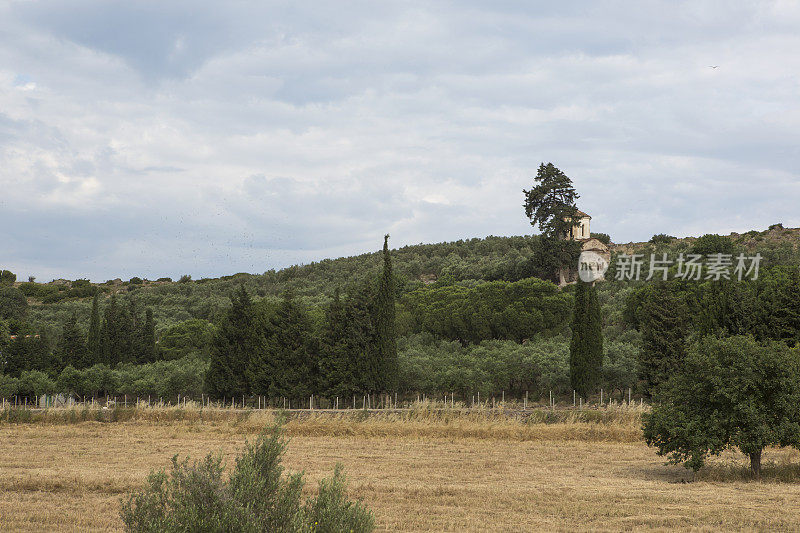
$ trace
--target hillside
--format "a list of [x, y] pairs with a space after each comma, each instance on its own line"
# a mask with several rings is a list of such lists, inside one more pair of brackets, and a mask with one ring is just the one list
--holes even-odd
[[[64, 320], [75, 311], [82, 322], [88, 322], [93, 292], [99, 291], [106, 296], [113, 294], [135, 298], [139, 307], [152, 307], [159, 329], [193, 318], [213, 321], [221, 309], [229, 305], [228, 294], [241, 283], [257, 298], [277, 299], [287, 288], [311, 307], [327, 303], [337, 287], [345, 291], [355, 283], [375, 274], [380, 266], [380, 251], [353, 256], [331, 259], [256, 274], [240, 273], [218, 278], [205, 278], [197, 280], [112, 280], [97, 285], [84, 280], [57, 280], [47, 283], [18, 282], [13, 284], [28, 296], [29, 319], [34, 323], [56, 334]], [[534, 235], [503, 237], [492, 236], [443, 243], [411, 245], [392, 250], [392, 254], [400, 295], [445, 278], [470, 285], [495, 280], [514, 281], [541, 274], [537, 263], [538, 237]], [[775, 224], [769, 230], [732, 233], [729, 237], [737, 248], [749, 254], [762, 253], [764, 266], [780, 264], [800, 264], [800, 228], [785, 228]], [[689, 250], [697, 238], [688, 237], [655, 244], [650, 242], [612, 243], [612, 253], [679, 253]], [[603, 287], [603, 292], [614, 293], [623, 288], [611, 281]]]

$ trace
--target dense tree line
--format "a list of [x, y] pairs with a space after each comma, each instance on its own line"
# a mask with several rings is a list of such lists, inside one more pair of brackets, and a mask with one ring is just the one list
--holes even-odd
[[81, 328], [76, 313], [72, 313], [63, 323], [59, 336], [54, 340], [44, 331], [39, 331], [26, 320], [27, 309], [23, 306], [15, 306], [0, 330], [5, 333], [0, 344], [0, 371], [8, 376], [19, 377], [24, 371], [41, 371], [52, 377], [56, 376], [66, 367], [81, 369], [98, 364], [113, 366], [120, 364], [141, 364], [155, 362], [158, 357], [156, 342], [156, 326], [151, 308], [141, 314], [134, 299], [130, 298], [124, 306], [118, 303], [116, 296], [112, 295], [104, 309], [102, 321], [99, 309], [99, 298], [96, 294], [93, 300], [91, 317], [87, 333]]
[[[398, 363], [396, 391], [434, 391], [431, 384], [457, 382], [443, 376], [464, 376], [458, 358], [475, 350], [493, 372], [502, 366], [506, 350], [529, 349], [556, 340], [569, 351], [576, 286], [559, 290], [551, 283], [535, 278], [539, 237], [492, 238], [406, 247], [391, 252], [391, 275], [381, 278], [383, 254], [379, 253], [310, 264], [261, 275], [238, 274], [214, 280], [171, 281], [93, 285], [99, 297], [65, 298], [49, 304], [34, 296], [26, 296], [34, 282], [18, 283], [12, 273], [0, 275], [0, 349], [3, 371], [16, 379], [41, 371], [55, 384], [67, 365], [81, 372], [94, 368], [146, 366], [148, 361], [201, 361], [205, 366], [198, 379], [202, 384], [219, 340], [229, 324], [242, 321], [226, 293], [244, 287], [259, 335], [253, 340], [270, 355], [235, 371], [241, 382], [228, 389], [264, 395], [314, 393], [341, 397], [393, 388], [376, 378], [370, 366], [379, 353], [377, 307], [379, 288], [394, 285]], [[758, 250], [763, 256], [761, 277], [755, 281], [637, 283], [615, 281], [612, 274], [594, 287], [602, 315], [603, 357], [600, 387], [651, 394], [659, 382], [678, 370], [694, 342], [705, 336], [752, 335], [759, 343], [777, 339], [789, 346], [800, 340], [798, 252], [787, 239], [794, 238], [789, 229], [775, 228], [766, 232], [750, 232], [731, 239], [709, 235], [696, 239], [660, 239], [637, 248], [637, 253], [681, 253]], [[311, 387], [299, 386], [297, 380], [275, 378], [267, 369], [287, 360], [311, 376]], [[465, 380], [461, 389], [522, 391], [522, 386], [486, 378]], [[425, 346], [460, 346], [460, 355], [451, 357], [411, 341], [422, 337], [435, 339]], [[557, 381], [570, 387], [568, 356]], [[292, 345], [282, 331], [301, 331], [302, 343]], [[152, 347], [157, 336], [155, 354], [142, 346]]]
[[296, 299], [292, 291], [287, 291], [277, 305], [266, 299], [255, 305], [243, 284], [232, 297], [232, 304], [223, 317], [211, 344], [210, 365], [205, 377], [207, 391], [212, 397], [221, 398], [248, 394], [293, 400], [300, 400], [315, 394], [348, 396], [396, 391], [398, 370], [395, 326], [395, 289], [387, 236], [384, 242], [384, 262], [382, 272], [376, 283], [370, 278], [363, 284], [352, 286], [344, 298], [337, 292], [325, 309], [318, 326], [307, 307]]

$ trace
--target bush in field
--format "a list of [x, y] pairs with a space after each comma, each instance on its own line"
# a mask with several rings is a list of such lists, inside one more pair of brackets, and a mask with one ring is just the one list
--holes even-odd
[[339, 467], [335, 468], [333, 478], [321, 481], [317, 497], [302, 501], [303, 473], [284, 476], [281, 462], [286, 446], [279, 425], [275, 425], [269, 435], [261, 435], [255, 444], [247, 443], [228, 480], [224, 480], [224, 469], [221, 456], [210, 454], [203, 460], [190, 464], [188, 459], [179, 462], [174, 456], [170, 474], [162, 470], [151, 474], [146, 487], [123, 501], [120, 515], [128, 532], [291, 532], [309, 531], [322, 532], [368, 532], [374, 529], [373, 514], [360, 503], [346, 500], [344, 478]]

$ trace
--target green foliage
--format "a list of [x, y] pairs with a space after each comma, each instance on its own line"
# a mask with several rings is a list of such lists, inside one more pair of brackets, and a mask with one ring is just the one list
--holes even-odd
[[61, 371], [61, 368], [65, 365], [71, 365], [79, 368], [83, 368], [91, 365], [93, 361], [89, 356], [83, 333], [77, 324], [77, 317], [74, 313], [64, 324], [61, 337], [54, 352], [54, 356], [59, 361], [57, 371]]
[[657, 387], [682, 366], [685, 358], [689, 321], [687, 308], [681, 296], [677, 294], [675, 284], [662, 283], [649, 284], [639, 292], [641, 306], [638, 313], [639, 330], [642, 334], [642, 342], [639, 357], [640, 374], [646, 394], [653, 394]]
[[279, 306], [269, 319], [261, 346], [250, 351], [248, 374], [254, 393], [274, 398], [285, 397], [292, 399], [304, 399], [317, 391], [318, 370], [317, 350], [310, 319], [305, 308], [293, 299], [291, 292], [288, 292]]
[[137, 277], [133, 277], [129, 280], [129, 284], [134, 285], [140, 285], [144, 282], [143, 281], [141, 278]]
[[229, 480], [225, 479], [221, 456], [210, 454], [202, 461], [190, 463], [188, 459], [180, 461], [174, 456], [170, 473], [162, 471], [149, 474], [147, 487], [122, 502], [121, 515], [127, 531], [140, 533], [149, 532], [299, 532], [304, 531], [335, 532], [348, 531], [356, 533], [367, 532], [374, 530], [373, 514], [359, 502], [346, 500], [343, 474], [337, 465], [333, 478], [321, 482], [316, 497], [302, 501], [303, 473], [285, 476], [281, 462], [287, 445], [277, 424], [268, 434], [262, 434], [254, 444], [246, 442], [243, 452], [237, 459]]
[[627, 389], [636, 389], [639, 377], [639, 369], [638, 358], [639, 352], [638, 343], [620, 339], [607, 342], [604, 342], [604, 353], [602, 369], [603, 383], [603, 388], [609, 392], [616, 390], [623, 396]]
[[571, 304], [569, 295], [560, 291], [553, 283], [534, 278], [529, 278], [512, 283], [499, 281], [480, 284], [473, 288], [468, 288], [462, 284], [420, 289], [405, 296], [401, 302], [401, 319], [404, 325], [402, 333], [428, 332], [448, 339], [476, 343], [489, 339], [509, 339], [521, 342], [540, 334], [552, 334], [563, 329], [569, 316]]
[[576, 287], [572, 328], [572, 337], [570, 345], [570, 382], [572, 387], [581, 397], [586, 398], [598, 388], [601, 376], [603, 357], [602, 313], [594, 284], [578, 281]]
[[157, 357], [157, 352], [155, 326], [152, 309], [146, 309], [145, 321], [141, 329], [140, 336], [139, 354], [138, 361], [142, 363], [154, 362]]
[[28, 305], [26, 297], [20, 290], [10, 286], [0, 286], [0, 320], [21, 320], [25, 318], [28, 309]]
[[676, 237], [662, 233], [656, 234], [651, 237], [649, 241], [652, 244], [656, 245], [660, 245], [669, 244], [676, 239]]
[[0, 270], [0, 286], [7, 285], [13, 285], [16, 281], [16, 275], [8, 270]]
[[387, 392], [396, 390], [398, 370], [396, 339], [396, 307], [395, 300], [396, 294], [390, 253], [388, 246], [389, 235], [385, 235], [383, 250], [384, 265], [377, 289], [375, 312], [375, 327], [377, 346], [375, 353], [376, 357], [372, 363], [371, 367], [375, 392]]
[[86, 366], [99, 363], [103, 361], [103, 351], [101, 327], [99, 308], [99, 295], [95, 294], [92, 303], [92, 307], [87, 342], [87, 362]]
[[210, 348], [215, 332], [215, 326], [206, 320], [198, 319], [191, 319], [179, 323], [164, 330], [160, 333], [159, 348], [162, 358], [168, 360], [178, 359], [190, 355], [197, 355], [205, 358], [209, 357]]
[[3, 359], [0, 363], [0, 368], [4, 374], [19, 377], [22, 372], [34, 370], [50, 373], [56, 373], [61, 369], [53, 358], [47, 340], [40, 335], [29, 334], [27, 330], [22, 330], [8, 343], [3, 354]]
[[17, 383], [18, 394], [24, 396], [31, 398], [35, 398], [45, 394], [52, 394], [55, 390], [55, 384], [46, 373], [35, 370], [22, 372]]
[[251, 357], [256, 357], [263, 352], [263, 334], [256, 325], [252, 299], [242, 284], [238, 291], [231, 296], [231, 307], [225, 315], [214, 336], [211, 347], [210, 364], [205, 379], [207, 391], [213, 397], [218, 398], [229, 397], [249, 391], [248, 376]]
[[721, 253], [724, 254], [735, 254], [736, 248], [732, 240], [728, 237], [712, 234], [707, 234], [698, 238], [692, 245], [690, 251], [695, 254], [706, 255]]
[[607, 245], [611, 245], [611, 239], [609, 235], [605, 233], [599, 233], [591, 232], [590, 235], [591, 238], [596, 239], [603, 243]]
[[800, 350], [775, 342], [759, 344], [752, 337], [736, 336], [722, 339], [706, 336], [690, 349], [685, 362], [660, 389], [652, 412], [645, 417], [644, 432], [647, 443], [658, 448], [659, 455], [668, 455], [671, 463], [682, 463], [695, 470], [701, 469], [707, 455], [718, 455], [728, 447], [735, 447], [750, 457], [754, 477], [760, 476], [761, 451], [767, 446], [792, 446], [800, 449]]
[[338, 289], [335, 293], [333, 301], [327, 307], [321, 335], [320, 380], [320, 388], [330, 397], [349, 397], [356, 394], [360, 396], [375, 390], [368, 367], [368, 362], [376, 348], [374, 327], [372, 318], [374, 304], [369, 284], [365, 284], [360, 290], [353, 290], [346, 298], [341, 298]]
[[530, 219], [533, 226], [538, 225], [543, 235], [553, 238], [563, 238], [568, 235], [573, 227], [580, 223], [575, 202], [579, 197], [574, 188], [570, 179], [561, 171], [551, 163], [541, 163], [535, 179], [537, 184], [530, 190], [524, 190], [525, 198], [524, 206], [526, 216]]
[[0, 398], [10, 398], [18, 394], [19, 390], [19, 379], [8, 375], [0, 374]]
[[569, 343], [563, 338], [540, 339], [523, 344], [507, 341], [484, 341], [479, 344], [463, 346], [461, 343], [437, 339], [428, 333], [398, 339], [400, 366], [400, 390], [409, 393], [425, 393], [433, 396], [443, 392], [454, 393], [465, 399], [479, 392], [484, 399], [504, 391], [506, 395], [520, 397], [527, 391], [535, 398], [547, 396], [550, 390], [557, 394], [565, 394], [570, 391], [569, 376]]

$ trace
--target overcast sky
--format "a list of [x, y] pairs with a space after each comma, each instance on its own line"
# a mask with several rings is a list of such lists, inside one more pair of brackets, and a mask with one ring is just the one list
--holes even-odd
[[800, 227], [800, 8], [798, 2], [695, 1], [477, 2], [248, 2], [72, 0], [68, 2], [0, 1], [0, 267], [40, 280], [86, 277], [99, 281], [118, 277], [207, 276], [251, 272], [380, 249], [383, 233], [391, 233], [391, 246], [533, 232], [522, 210], [522, 189], [530, 187], [540, 161], [551, 161], [571, 177], [581, 197], [578, 207], [592, 215], [592, 230], [609, 233], [615, 242], [643, 240], [662, 232], [680, 236], [762, 229], [774, 222]]

